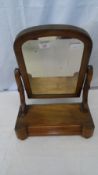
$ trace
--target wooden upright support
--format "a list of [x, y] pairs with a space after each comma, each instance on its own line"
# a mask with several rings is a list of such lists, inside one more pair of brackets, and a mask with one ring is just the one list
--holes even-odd
[[18, 90], [20, 95], [20, 107], [23, 113], [25, 112], [26, 108], [25, 97], [23, 84], [21, 79], [21, 75], [19, 69], [17, 69], [19, 68], [15, 69], [15, 77], [17, 85]]
[[82, 104], [82, 111], [87, 112], [88, 110], [88, 93], [90, 88], [90, 84], [92, 79], [93, 73], [93, 68], [90, 64], [87, 68], [87, 71], [85, 80], [83, 90]]

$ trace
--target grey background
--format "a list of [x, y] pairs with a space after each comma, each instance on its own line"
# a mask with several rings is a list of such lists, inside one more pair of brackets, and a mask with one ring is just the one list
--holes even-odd
[[98, 47], [97, 49], [98, 41], [98, 0], [81, 0], [83, 1], [75, 0], [35, 0], [20, 0], [8, 0], [6, 1], [0, 0], [0, 91], [5, 90], [15, 90], [16, 86], [13, 72], [15, 67], [17, 67], [17, 65], [15, 57], [13, 50], [13, 43], [17, 34], [18, 33], [25, 28], [37, 25], [46, 24], [68, 24], [78, 26], [83, 28], [89, 32], [93, 41], [93, 49], [90, 60], [90, 64], [92, 64], [94, 68], [94, 74], [91, 86], [92, 88], [97, 87], [98, 87], [98, 68], [97, 70], [98, 64]]

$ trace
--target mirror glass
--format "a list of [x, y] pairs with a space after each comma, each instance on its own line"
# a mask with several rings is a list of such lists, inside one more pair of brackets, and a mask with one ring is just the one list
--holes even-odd
[[69, 38], [62, 38], [54, 36], [50, 37], [41, 37], [36, 40], [30, 40], [25, 42], [22, 46], [22, 50], [25, 64], [29, 79], [32, 91], [32, 94], [73, 94], [75, 93], [77, 84], [80, 67], [84, 48], [84, 46], [83, 42], [77, 39]]

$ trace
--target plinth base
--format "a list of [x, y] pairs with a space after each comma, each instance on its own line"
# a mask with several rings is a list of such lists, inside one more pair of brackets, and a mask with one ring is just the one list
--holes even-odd
[[88, 138], [92, 136], [94, 129], [94, 125], [89, 109], [85, 112], [84, 112], [80, 110], [80, 105], [82, 104], [50, 104], [48, 105], [27, 105], [26, 107], [26, 111], [23, 113], [20, 108], [16, 123], [15, 129], [17, 137], [20, 139], [24, 139], [28, 137], [29, 136], [39, 136], [58, 135], [81, 135], [86, 138]]

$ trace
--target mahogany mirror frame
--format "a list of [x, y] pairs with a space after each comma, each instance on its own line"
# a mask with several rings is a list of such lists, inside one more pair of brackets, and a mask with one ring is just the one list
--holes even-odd
[[[14, 49], [18, 65], [19, 65], [20, 72], [23, 80], [28, 97], [29, 98], [49, 98], [74, 97], [79, 97], [80, 95], [84, 80], [85, 76], [85, 72], [86, 72], [92, 48], [92, 41], [88, 33], [84, 30], [80, 28], [68, 25], [45, 25], [43, 26], [39, 26], [26, 29], [19, 33], [15, 40], [14, 45]], [[32, 93], [28, 76], [26, 68], [22, 51], [22, 46], [26, 41], [31, 40], [36, 40], [40, 37], [46, 37], [48, 36], [57, 36], [63, 38], [69, 38], [78, 39], [83, 42], [84, 46], [81, 65], [79, 73], [78, 80], [76, 88], [76, 92], [72, 94], [32, 94]], [[65, 55], [66, 57], [66, 52]]]
[[[16, 122], [15, 129], [16, 134], [19, 139], [23, 140], [30, 136], [38, 136], [59, 135], [81, 135], [86, 138], [93, 136], [94, 126], [93, 120], [89, 109], [88, 102], [88, 94], [93, 74], [93, 66], [88, 65], [91, 52], [92, 48], [92, 41], [88, 33], [84, 30], [80, 28], [74, 26], [66, 25], [44, 25], [42, 26], [38, 26], [29, 28], [19, 33], [15, 40], [14, 45], [14, 49], [19, 68], [15, 68], [15, 76], [18, 89], [20, 97], [20, 106], [19, 111]], [[32, 94], [32, 92], [24, 60], [22, 50], [22, 46], [26, 41], [31, 40], [36, 40], [40, 37], [45, 37], [47, 36], [57, 36], [65, 39], [72, 38], [78, 39], [84, 43], [84, 49], [77, 83], [76, 92], [72, 94]], [[51, 98], [80, 97], [81, 91], [82, 89], [82, 102], [78, 103], [66, 104], [53, 104], [35, 105], [33, 104], [27, 105], [25, 99], [25, 93], [24, 91], [25, 89], [29, 99], [30, 98]]]

